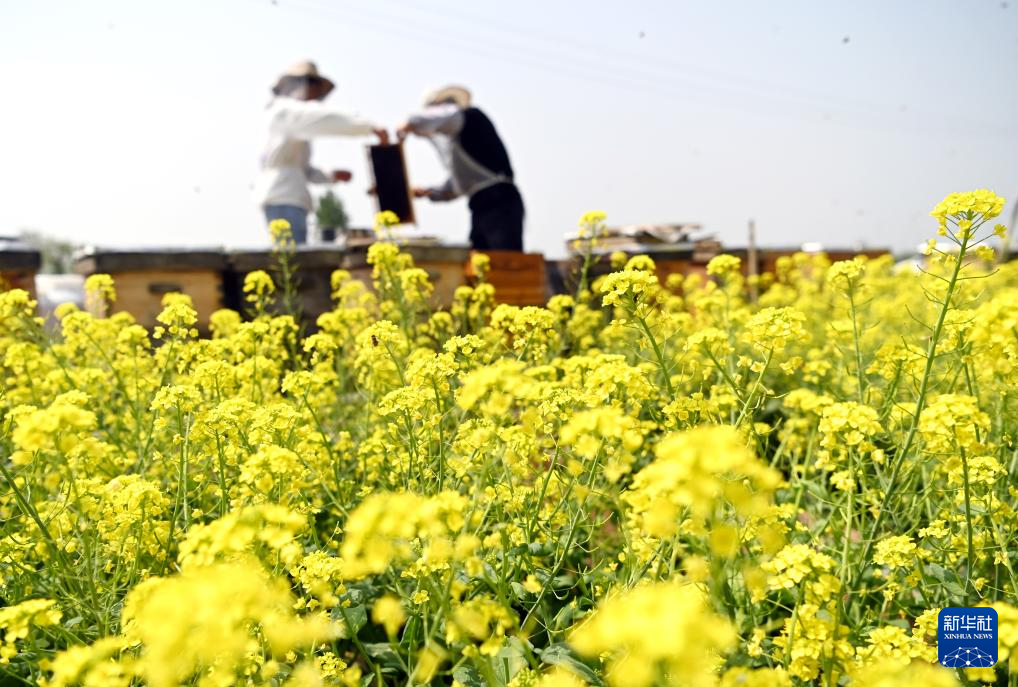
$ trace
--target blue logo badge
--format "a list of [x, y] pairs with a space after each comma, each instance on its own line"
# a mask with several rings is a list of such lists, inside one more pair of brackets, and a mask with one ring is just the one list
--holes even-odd
[[938, 654], [940, 664], [949, 667], [992, 667], [998, 660], [998, 616], [995, 609], [987, 607], [949, 607], [940, 610], [938, 622]]

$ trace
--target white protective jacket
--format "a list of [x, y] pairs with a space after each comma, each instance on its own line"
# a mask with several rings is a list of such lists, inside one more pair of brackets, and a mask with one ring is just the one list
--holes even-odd
[[267, 109], [268, 138], [261, 159], [261, 172], [255, 186], [255, 199], [261, 206], [281, 204], [298, 206], [311, 210], [312, 200], [308, 187], [308, 183], [326, 183], [331, 181], [329, 175], [311, 165], [310, 139], [325, 136], [360, 136], [370, 134], [379, 127], [368, 121], [333, 110], [319, 101], [307, 101], [286, 97], [275, 97]]

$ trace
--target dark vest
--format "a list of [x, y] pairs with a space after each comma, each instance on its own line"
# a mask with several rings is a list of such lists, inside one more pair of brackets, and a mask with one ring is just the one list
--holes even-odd
[[465, 152], [477, 162], [493, 172], [512, 178], [513, 172], [507, 151], [492, 122], [482, 111], [474, 107], [464, 110], [464, 123], [458, 137], [459, 143]]

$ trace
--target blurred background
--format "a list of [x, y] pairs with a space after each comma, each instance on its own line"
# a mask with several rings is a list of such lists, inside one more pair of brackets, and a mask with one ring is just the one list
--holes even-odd
[[[555, 258], [565, 253], [563, 238], [586, 210], [605, 210], [609, 223], [699, 223], [726, 244], [745, 245], [747, 222], [755, 219], [759, 244], [796, 245], [804, 242], [910, 250], [933, 233], [929, 209], [948, 192], [988, 187], [1012, 201], [1018, 194], [1018, 3], [996, 0], [943, 1], [587, 2], [520, 0], [510, 4], [436, 0], [178, 0], [172, 3], [119, 0], [6, 2], [0, 3], [0, 69], [5, 87], [0, 115], [0, 235], [33, 232], [77, 244], [193, 246], [266, 244], [264, 221], [250, 194], [264, 137], [263, 117], [271, 85], [287, 64], [309, 57], [337, 86], [327, 103], [394, 127], [419, 106], [424, 90], [454, 81], [469, 86], [507, 143], [527, 207], [526, 248]], [[334, 139], [314, 143], [315, 165], [353, 170], [353, 182], [335, 186], [353, 226], [369, 226], [374, 212], [363, 139]], [[463, 200], [443, 206], [417, 202], [419, 228], [451, 242], [466, 242], [470, 216]], [[411, 138], [406, 152], [412, 184], [440, 183], [445, 175], [429, 143]]]

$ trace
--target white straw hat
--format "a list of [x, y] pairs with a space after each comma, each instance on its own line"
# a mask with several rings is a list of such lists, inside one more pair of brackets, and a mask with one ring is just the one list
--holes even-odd
[[470, 91], [464, 87], [456, 85], [450, 85], [430, 91], [425, 95], [424, 104], [426, 107], [449, 102], [453, 103], [461, 109], [466, 109], [470, 107], [472, 98]]
[[317, 81], [325, 85], [325, 94], [329, 93], [334, 87], [334, 83], [329, 79], [319, 74], [316, 64], [309, 60], [301, 60], [289, 66], [283, 74], [278, 78], [272, 92], [278, 95], [286, 91], [286, 86], [287, 82], [297, 79], [305, 79]]

